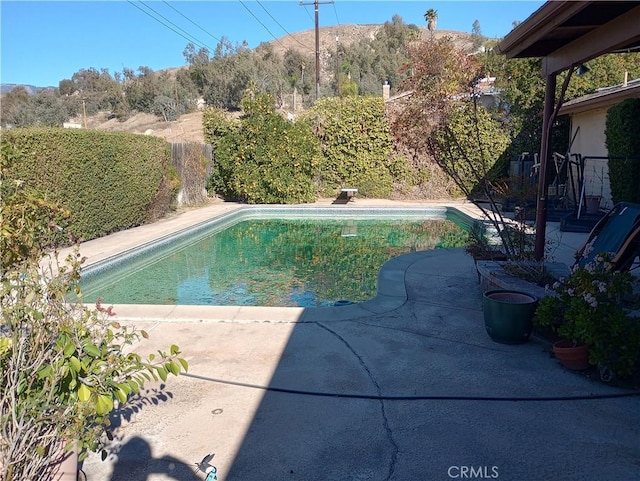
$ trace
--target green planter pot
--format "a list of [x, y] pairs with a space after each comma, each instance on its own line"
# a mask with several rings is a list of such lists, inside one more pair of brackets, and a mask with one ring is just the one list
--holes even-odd
[[491, 290], [484, 293], [483, 298], [483, 307], [485, 326], [487, 332], [494, 341], [505, 344], [520, 344], [528, 341], [533, 328], [533, 318], [538, 302], [537, 298], [527, 293], [511, 290]]

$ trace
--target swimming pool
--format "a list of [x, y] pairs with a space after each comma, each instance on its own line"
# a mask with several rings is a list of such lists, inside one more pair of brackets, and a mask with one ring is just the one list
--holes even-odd
[[462, 246], [466, 237], [465, 230], [472, 220], [457, 210], [444, 207], [410, 208], [274, 207], [266, 206], [246, 208], [210, 220], [109, 259], [83, 270], [81, 286], [86, 303], [100, 296], [109, 304], [228, 305], [317, 307], [334, 305], [338, 300], [361, 301], [375, 296], [377, 273], [388, 259], [410, 251]]

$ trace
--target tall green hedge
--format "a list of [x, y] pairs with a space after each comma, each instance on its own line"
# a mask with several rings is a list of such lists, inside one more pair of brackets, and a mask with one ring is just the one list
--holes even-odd
[[319, 189], [323, 195], [334, 196], [344, 187], [359, 188], [359, 196], [385, 198], [390, 195], [393, 185], [393, 176], [390, 170], [394, 167], [388, 164], [392, 148], [392, 140], [385, 114], [383, 97], [345, 97], [343, 98], [325, 98], [317, 101], [308, 116], [320, 141], [323, 156], [319, 169]]
[[87, 240], [141, 224], [162, 211], [166, 212], [172, 199], [166, 192], [170, 188], [169, 175], [170, 157], [169, 145], [165, 140], [154, 137], [129, 134], [69, 129], [14, 129], [3, 132], [1, 142], [10, 145], [21, 154], [19, 163], [15, 163], [5, 174], [8, 178], [21, 180], [44, 197], [57, 203], [71, 212], [70, 229], [74, 235]]
[[215, 140], [214, 171], [209, 182], [209, 189], [228, 198], [244, 200], [248, 203], [297, 203], [314, 202], [316, 193], [314, 179], [317, 170], [319, 151], [318, 142], [307, 124], [300, 122], [290, 122], [275, 111], [273, 96], [268, 95], [259, 95], [252, 99], [246, 98], [241, 102], [245, 113], [240, 122], [235, 128], [229, 128], [225, 134]]
[[608, 163], [610, 183], [613, 203], [617, 203], [622, 201], [635, 202], [640, 202], [640, 98], [632, 98], [623, 101], [610, 108], [607, 113], [605, 127], [605, 135], [608, 154], [610, 158]]

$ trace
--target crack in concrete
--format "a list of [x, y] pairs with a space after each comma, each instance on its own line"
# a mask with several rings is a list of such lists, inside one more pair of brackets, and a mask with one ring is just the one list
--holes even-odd
[[365, 326], [381, 329], [400, 332], [417, 336], [429, 339], [433, 339], [441, 341], [448, 342], [455, 344], [460, 344], [479, 349], [484, 350], [500, 352], [512, 352], [505, 348], [496, 347], [489, 345], [484, 345], [463, 341], [465, 340], [456, 339], [427, 332], [419, 332], [412, 329], [393, 326], [388, 326], [372, 323], [357, 321], [352, 321], [353, 322]]
[[[387, 480], [391, 479], [394, 473], [398, 458], [399, 448], [394, 439], [392, 430], [386, 413], [384, 400], [380, 399], [379, 401], [383, 420], [383, 425], [392, 448], [391, 460], [387, 477]], [[344, 344], [356, 357], [375, 387], [379, 396], [382, 396], [382, 390], [375, 378], [363, 359], [349, 343], [349, 342], [336, 332], [319, 322], [315, 323], [321, 328], [332, 334]]]

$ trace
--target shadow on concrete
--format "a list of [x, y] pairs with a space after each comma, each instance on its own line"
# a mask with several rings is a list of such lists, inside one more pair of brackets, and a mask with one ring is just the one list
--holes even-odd
[[141, 437], [133, 437], [121, 446], [117, 454], [117, 460], [114, 465], [110, 481], [146, 481], [151, 475], [163, 474], [162, 479], [168, 479], [184, 481], [199, 481], [200, 479], [193, 466], [170, 456], [165, 456], [158, 458], [154, 458], [149, 442]]
[[[339, 321], [329, 315], [295, 325], [262, 398], [225, 477], [225, 481], [302, 480], [387, 480], [404, 481], [476, 478], [536, 481], [543, 479], [640, 479], [640, 449], [637, 426], [640, 421], [640, 397], [606, 397], [621, 392], [560, 367], [545, 351], [547, 345], [537, 338], [520, 345], [501, 344], [491, 341], [484, 328], [480, 289], [471, 259], [461, 249], [435, 251], [409, 266], [405, 274], [408, 302], [396, 310]], [[580, 456], [567, 456], [566, 452], [580, 452]], [[236, 399], [245, 395], [238, 389]]]
[[161, 384], [156, 388], [145, 389], [144, 392], [132, 395], [128, 398], [127, 403], [116, 408], [110, 415], [110, 430], [112, 431], [131, 421], [133, 417], [145, 408], [159, 405], [173, 399], [174, 395], [171, 391], [166, 391], [166, 384]]
[[[157, 387], [146, 389], [140, 393], [130, 396], [126, 404], [121, 405], [110, 414], [110, 424], [108, 432], [109, 439], [106, 443], [100, 455], [109, 462], [103, 465], [101, 471], [113, 466], [110, 476], [104, 471], [102, 479], [113, 481], [145, 481], [158, 475], [162, 475], [162, 479], [172, 479], [184, 481], [195, 481], [200, 479], [195, 463], [187, 463], [172, 456], [154, 457], [151, 444], [145, 437], [138, 436], [127, 438], [121, 428], [131, 423], [135, 423], [135, 417], [147, 408], [158, 406], [163, 403], [167, 403], [174, 398], [173, 392], [166, 390], [166, 384], [161, 384]], [[96, 473], [92, 473], [89, 479], [95, 478]]]

